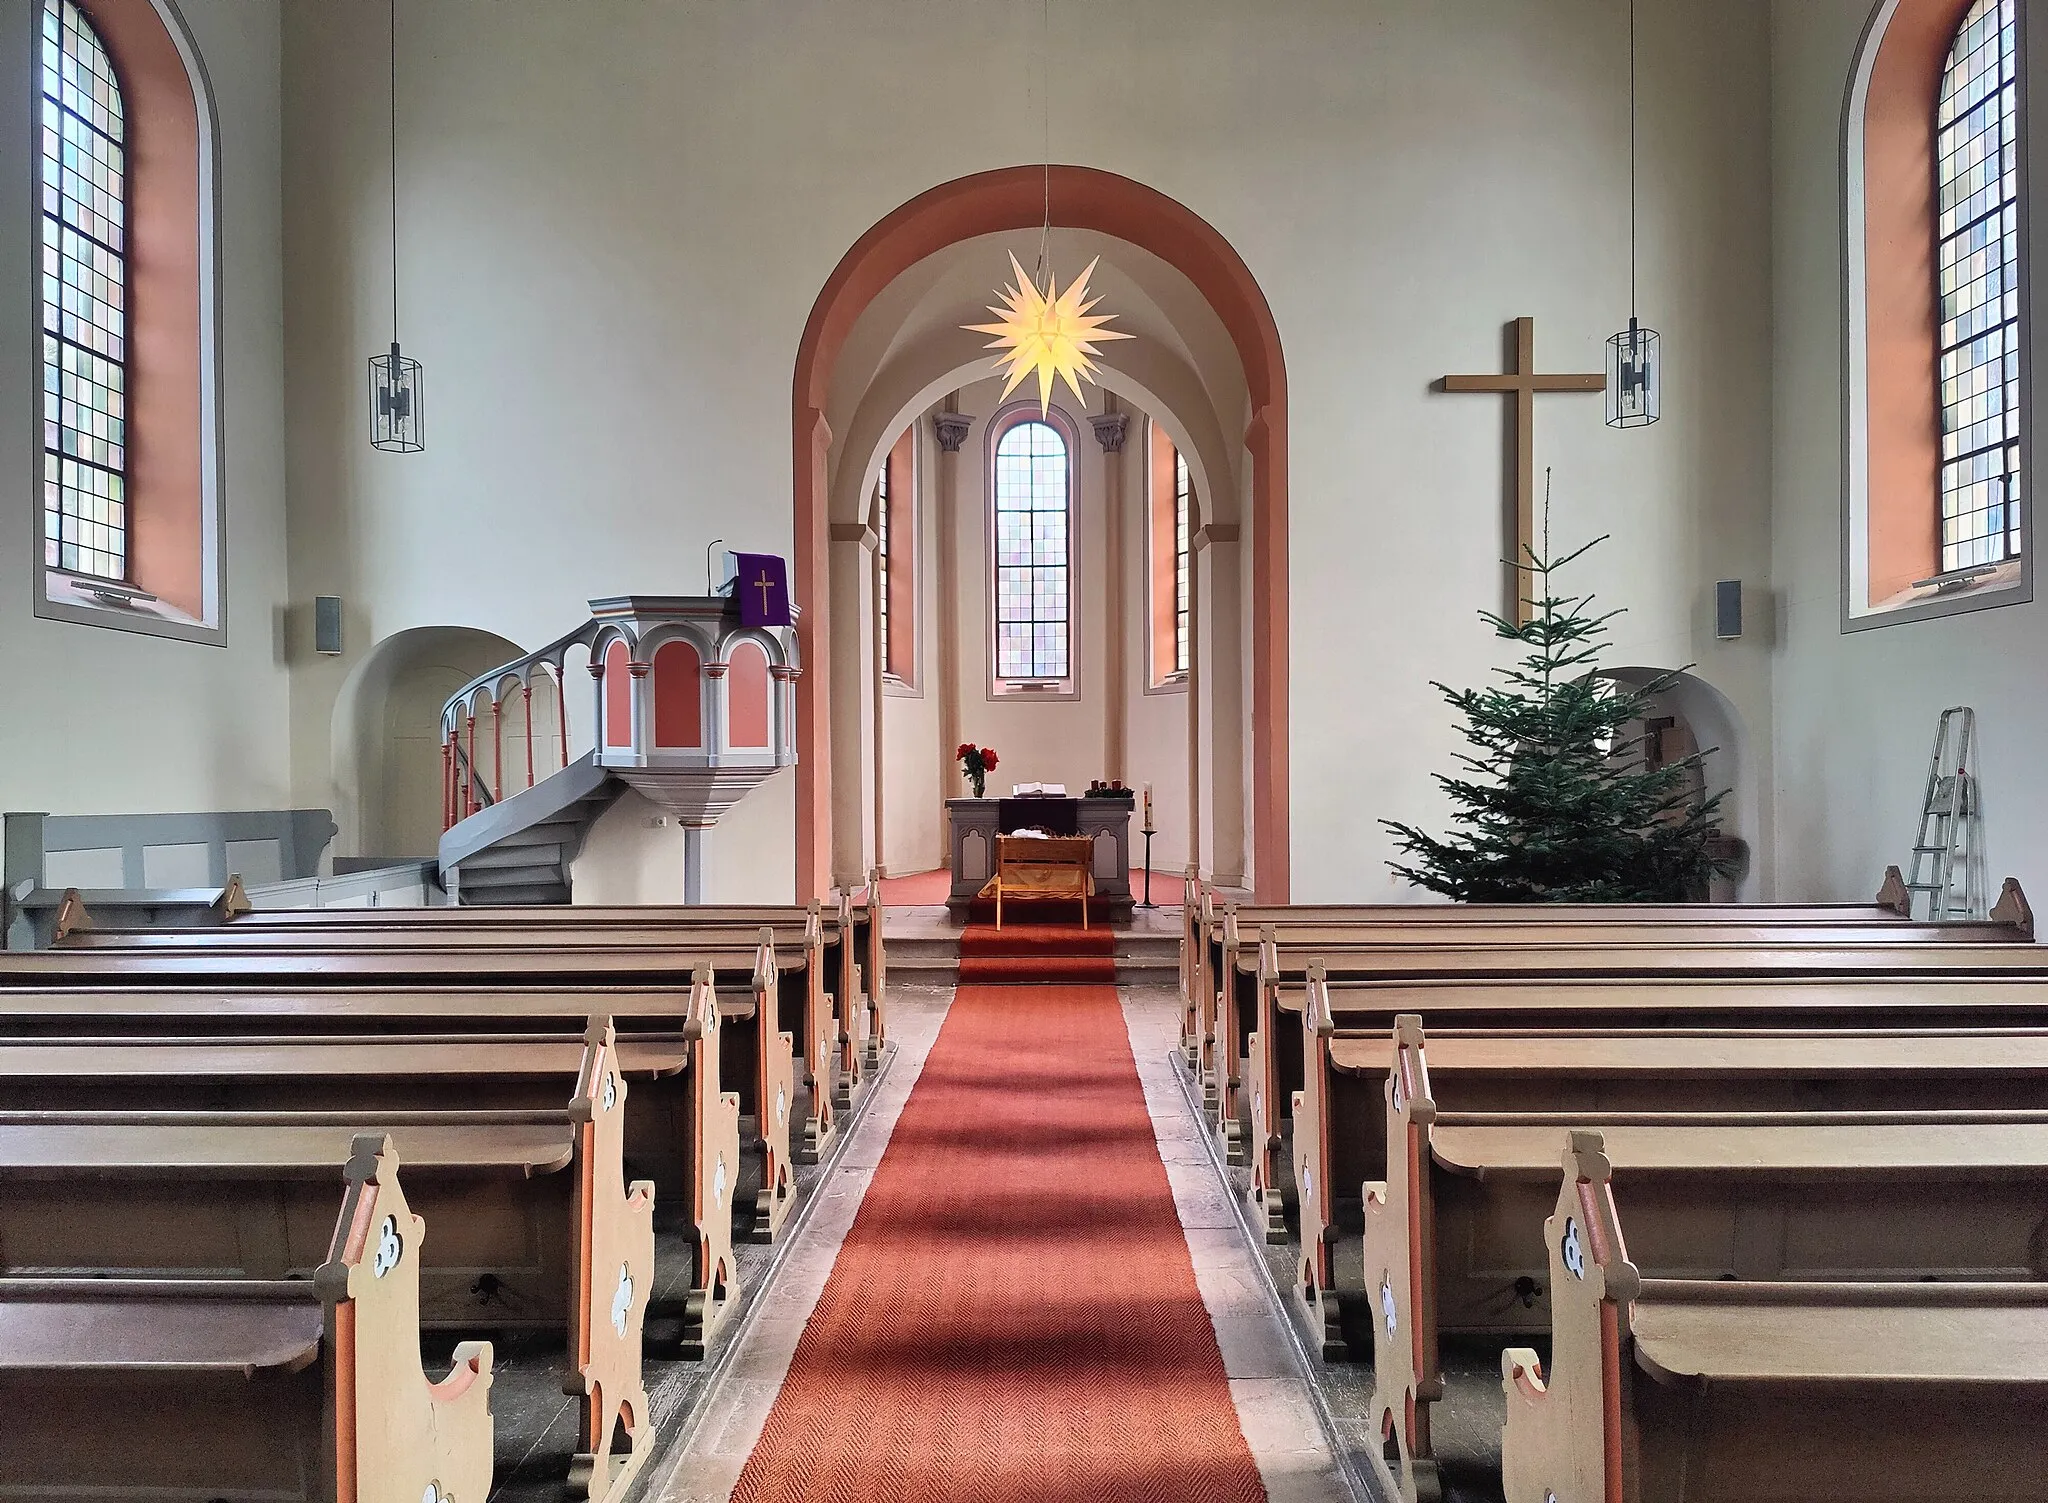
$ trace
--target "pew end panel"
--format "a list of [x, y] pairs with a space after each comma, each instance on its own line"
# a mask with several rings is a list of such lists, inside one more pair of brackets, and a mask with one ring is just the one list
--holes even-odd
[[358, 1135], [345, 1170], [347, 1188], [329, 1259], [316, 1271], [314, 1283], [327, 1307], [326, 1320], [337, 1497], [363, 1503], [413, 1503], [430, 1498], [456, 1503], [486, 1498], [492, 1480], [491, 1345], [482, 1341], [458, 1344], [449, 1376], [431, 1383], [419, 1363], [419, 1269], [426, 1224], [410, 1210], [398, 1178], [398, 1155], [388, 1136]]
[[868, 1070], [866, 1044], [870, 1027], [869, 1003], [861, 989], [860, 967], [857, 957], [857, 925], [851, 892], [841, 890], [836, 918], [837, 942], [833, 949], [834, 998], [837, 1032], [835, 1109], [850, 1113]]
[[2036, 937], [2033, 911], [2017, 878], [2009, 877], [2004, 880], [1998, 899], [1989, 910], [1988, 918], [1991, 922], [2009, 925], [2016, 931], [2016, 937], [2031, 941]]
[[1429, 1129], [1437, 1111], [1429, 1083], [1420, 1016], [1404, 1014], [1396, 1020], [1391, 1068], [1381, 1087], [1387, 1151], [1384, 1180], [1363, 1183], [1362, 1244], [1364, 1313], [1371, 1327], [1375, 1385], [1369, 1414], [1392, 1444], [1393, 1481], [1407, 1503], [1435, 1496], [1437, 1489], [1430, 1430], [1430, 1405], [1442, 1397], [1443, 1387], [1434, 1322], [1436, 1261], [1433, 1218], [1428, 1214], [1430, 1189]]
[[733, 1248], [734, 1200], [741, 1166], [740, 1097], [735, 1093], [721, 1091], [717, 1068], [720, 1022], [711, 971], [701, 967], [693, 990], [692, 1022], [696, 1031], [691, 1048], [704, 1062], [694, 1071], [690, 1105], [698, 1149], [689, 1190], [692, 1220], [697, 1230], [696, 1261], [684, 1315], [682, 1354], [700, 1358], [732, 1307], [738, 1288]]
[[578, 1277], [570, 1331], [570, 1376], [564, 1391], [584, 1401], [580, 1446], [571, 1463], [569, 1485], [592, 1503], [615, 1503], [651, 1453], [654, 1433], [642, 1373], [643, 1325], [654, 1282], [654, 1184], [644, 1181], [625, 1183], [624, 1144], [628, 1082], [619, 1061], [615, 1028], [609, 1016], [592, 1019], [583, 1065], [570, 1108], [579, 1143], [575, 1209], [572, 1219]]
[[886, 1010], [887, 968], [885, 924], [886, 908], [883, 899], [882, 872], [879, 866], [870, 871], [865, 907], [856, 925], [863, 944], [864, 970], [869, 1026], [865, 1042], [865, 1065], [870, 1074], [879, 1069], [883, 1047], [886, 1042]]
[[1308, 1086], [1293, 1096], [1293, 1169], [1299, 1212], [1300, 1238], [1296, 1290], [1309, 1309], [1312, 1331], [1320, 1333], [1320, 1354], [1325, 1361], [1344, 1361], [1351, 1353], [1343, 1332], [1342, 1299], [1338, 1288], [1341, 1188], [1333, 1176], [1329, 1150], [1332, 1135], [1325, 1120], [1329, 1105], [1323, 1087], [1330, 1036], [1334, 1033], [1321, 967], [1312, 964], [1302, 1026]]
[[1551, 1282], [1552, 1348], [1548, 1373], [1534, 1349], [1513, 1346], [1502, 1352], [1501, 1367], [1507, 1414], [1502, 1443], [1503, 1486], [1507, 1503], [1545, 1503], [1546, 1499], [1620, 1500], [1624, 1495], [1625, 1410], [1630, 1377], [1623, 1355], [1627, 1303], [1643, 1285], [1628, 1256], [1611, 1195], [1611, 1168], [1597, 1133], [1570, 1132], [1564, 1136], [1562, 1181], [1554, 1212], [1544, 1223]]

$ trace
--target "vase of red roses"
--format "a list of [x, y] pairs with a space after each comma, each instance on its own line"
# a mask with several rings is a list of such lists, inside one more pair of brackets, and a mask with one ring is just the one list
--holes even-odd
[[956, 757], [962, 764], [962, 769], [969, 782], [972, 796], [978, 799], [984, 797], [985, 780], [987, 773], [999, 764], [998, 754], [991, 748], [977, 747], [971, 743], [962, 743], [956, 750]]

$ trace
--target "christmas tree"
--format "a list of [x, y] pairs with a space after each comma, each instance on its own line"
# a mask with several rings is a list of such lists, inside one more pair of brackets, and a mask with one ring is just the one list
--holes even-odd
[[1525, 625], [1481, 611], [1498, 636], [1528, 649], [1516, 666], [1496, 670], [1504, 685], [1460, 692], [1432, 683], [1463, 719], [1462, 735], [1475, 751], [1457, 757], [1470, 777], [1436, 776], [1455, 806], [1458, 831], [1440, 840], [1406, 824], [1382, 820], [1414, 865], [1391, 862], [1393, 871], [1430, 890], [1464, 902], [1681, 902], [1703, 897], [1710, 877], [1727, 869], [1710, 851], [1721, 794], [1702, 799], [1695, 791], [1704, 752], [1653, 767], [1648, 729], [1628, 734], [1654, 714], [1654, 699], [1677, 680], [1676, 671], [1634, 688], [1599, 675], [1597, 665], [1614, 612], [1592, 614], [1593, 595], [1559, 595], [1551, 577], [1606, 539], [1602, 537], [1559, 559], [1550, 556], [1547, 496], [1542, 554], [1525, 548], [1536, 591]]

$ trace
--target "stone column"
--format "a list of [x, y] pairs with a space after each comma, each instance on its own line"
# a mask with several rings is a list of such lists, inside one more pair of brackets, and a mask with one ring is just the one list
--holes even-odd
[[[935, 576], [936, 630], [935, 686], [939, 697], [940, 783], [937, 793], [942, 805], [959, 790], [955, 749], [961, 741], [961, 710], [957, 530], [960, 452], [973, 424], [971, 418], [957, 411], [958, 392], [949, 395], [946, 407], [932, 415], [932, 428], [939, 447], [934, 491], [936, 572]], [[941, 820], [942, 860], [950, 865], [950, 836]]]
[[1116, 780], [1124, 778], [1128, 737], [1127, 656], [1128, 625], [1124, 606], [1126, 518], [1124, 504], [1125, 446], [1130, 416], [1118, 410], [1115, 396], [1105, 394], [1105, 412], [1091, 419], [1094, 433], [1104, 452], [1104, 501], [1106, 540], [1106, 572], [1103, 614], [1107, 633], [1105, 683], [1106, 694], [1104, 763], [1106, 779]]

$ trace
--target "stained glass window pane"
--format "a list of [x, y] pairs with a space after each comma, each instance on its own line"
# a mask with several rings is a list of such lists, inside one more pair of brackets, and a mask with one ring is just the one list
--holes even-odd
[[874, 506], [877, 534], [877, 624], [880, 660], [886, 670], [891, 666], [890, 647], [890, 603], [889, 598], [890, 576], [890, 461], [885, 457], [878, 474]]
[[1058, 430], [1043, 421], [1025, 421], [1009, 427], [998, 441], [994, 464], [994, 490], [996, 617], [996, 675], [1005, 679], [1040, 681], [1065, 678], [1069, 671], [1069, 565], [1070, 478], [1068, 449]]
[[121, 94], [105, 49], [73, 0], [41, 0], [41, 142], [40, 165], [45, 563], [82, 574], [125, 581], [128, 571], [126, 496], [126, 282], [124, 118]]
[[2016, 0], [1976, 0], [1956, 34], [1943, 76], [1936, 122], [1939, 356], [1939, 399], [1942, 418], [1940, 501], [1942, 573], [2002, 562], [2021, 553], [2020, 385], [2022, 352], [2019, 322], [2018, 131]]

